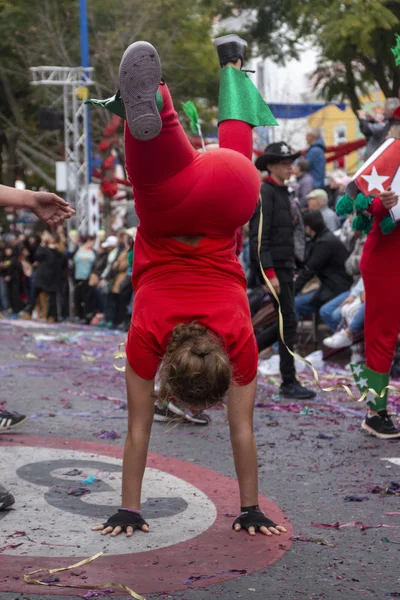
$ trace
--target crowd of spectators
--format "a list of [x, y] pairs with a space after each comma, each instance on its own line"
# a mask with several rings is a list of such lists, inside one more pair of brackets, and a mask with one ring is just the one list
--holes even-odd
[[[256, 165], [265, 177], [262, 191], [264, 216], [262, 247], [262, 268], [271, 281], [285, 309], [286, 337], [293, 346], [297, 324], [311, 319], [316, 324], [325, 324], [326, 334], [323, 348], [335, 350], [352, 346], [358, 356], [364, 321], [365, 295], [360, 269], [360, 261], [365, 237], [352, 229], [352, 216], [340, 220], [334, 208], [351, 178], [345, 172], [337, 169], [326, 174], [325, 146], [319, 129], [310, 129], [307, 134], [308, 149], [303, 157], [292, 153], [286, 143], [272, 144], [276, 148], [257, 160]], [[0, 313], [10, 318], [39, 319], [56, 322], [65, 320], [128, 331], [133, 299], [131, 276], [136, 229], [122, 229], [104, 239], [101, 235], [77, 239], [59, 226], [56, 232], [4, 234], [0, 236]], [[240, 257], [248, 280], [250, 308], [253, 316], [269, 303], [274, 303], [259, 271], [257, 210], [255, 216], [243, 230], [243, 245]], [[265, 353], [279, 338], [278, 326], [270, 318], [264, 327], [257, 319], [256, 335], [260, 352]], [[384, 127], [372, 122], [372, 116], [359, 114], [362, 129], [375, 148], [379, 129], [381, 144]], [[281, 347], [281, 362], [283, 357], [288, 373], [294, 367]], [[388, 100], [387, 110], [394, 108]]]
[[55, 233], [46, 231], [40, 234], [7, 233], [0, 236], [0, 311], [6, 317], [28, 319], [35, 318], [54, 323], [66, 320], [72, 320], [81, 324], [91, 324], [107, 328], [128, 330], [133, 296], [131, 280], [131, 270], [136, 229], [122, 229], [104, 239], [102, 235], [77, 238], [75, 232], [69, 234], [60, 226]]

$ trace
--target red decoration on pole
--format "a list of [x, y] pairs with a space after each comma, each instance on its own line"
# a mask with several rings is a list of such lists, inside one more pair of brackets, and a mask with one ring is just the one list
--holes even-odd
[[119, 141], [116, 133], [122, 122], [122, 119], [114, 114], [111, 121], [103, 131], [103, 138], [98, 145], [99, 152], [103, 155], [103, 159], [100, 171], [100, 187], [104, 197], [104, 213], [105, 227], [107, 234], [110, 233], [111, 207], [111, 202], [118, 193], [118, 185], [121, 181], [114, 177], [114, 168], [116, 157], [113, 151], [116, 146], [118, 146]]

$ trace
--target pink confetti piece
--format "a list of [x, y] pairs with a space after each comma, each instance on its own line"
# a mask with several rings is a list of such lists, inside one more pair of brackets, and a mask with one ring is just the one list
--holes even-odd
[[316, 523], [314, 522], [311, 523], [313, 526], [324, 529], [334, 529], [338, 530], [347, 527], [360, 527], [360, 531], [365, 531], [369, 529], [378, 528], [397, 528], [396, 526], [392, 526], [383, 524], [379, 524], [375, 526], [371, 526], [367, 525], [360, 521], [353, 521], [355, 522], [350, 522], [342, 524], [338, 522], [331, 524]]
[[8, 549], [13, 549], [17, 548], [23, 544], [23, 542], [22, 542], [18, 544], [9, 544], [4, 546], [0, 548], [0, 553]]

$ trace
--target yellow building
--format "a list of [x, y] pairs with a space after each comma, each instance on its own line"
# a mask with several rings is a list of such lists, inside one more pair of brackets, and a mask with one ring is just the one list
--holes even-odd
[[[334, 146], [342, 143], [354, 141], [363, 137], [359, 129], [358, 121], [349, 104], [344, 112], [334, 105], [328, 105], [312, 115], [308, 119], [308, 127], [316, 127], [321, 129], [323, 139], [324, 139], [326, 146]], [[362, 108], [368, 112], [382, 115], [385, 98], [381, 90], [373, 92], [368, 96], [360, 98]], [[364, 148], [360, 150], [348, 155], [344, 158], [344, 168], [348, 174], [352, 174], [356, 172], [363, 160]], [[328, 170], [334, 169], [334, 163], [328, 163]]]

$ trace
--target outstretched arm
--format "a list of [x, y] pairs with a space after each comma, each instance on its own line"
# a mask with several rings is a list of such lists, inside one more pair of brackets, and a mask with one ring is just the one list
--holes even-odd
[[53, 226], [61, 223], [66, 219], [71, 217], [75, 212], [65, 200], [53, 193], [47, 192], [36, 192], [29, 190], [22, 190], [2, 185], [0, 185], [0, 206], [9, 206], [18, 209], [27, 209], [32, 211], [39, 218]]
[[228, 415], [230, 434], [235, 466], [239, 484], [241, 510], [241, 514], [234, 524], [235, 531], [239, 531], [243, 528], [247, 530], [250, 535], [255, 535], [256, 530], [267, 536], [286, 532], [286, 529], [270, 521], [258, 507], [258, 467], [256, 443], [253, 431], [253, 416], [257, 381], [256, 377], [250, 384], [241, 387], [235, 386], [231, 388], [228, 398]]
[[126, 379], [128, 399], [128, 430], [124, 449], [122, 481], [122, 509], [112, 516], [106, 524], [95, 526], [92, 530], [101, 531], [103, 536], [109, 533], [114, 537], [124, 530], [129, 538], [135, 529], [140, 529], [145, 532], [149, 532], [149, 527], [140, 514], [140, 506], [142, 485], [146, 464], [149, 443], [154, 413], [154, 401], [153, 397], [154, 385], [154, 380], [149, 381], [141, 378], [134, 372], [127, 361], [126, 366]]

